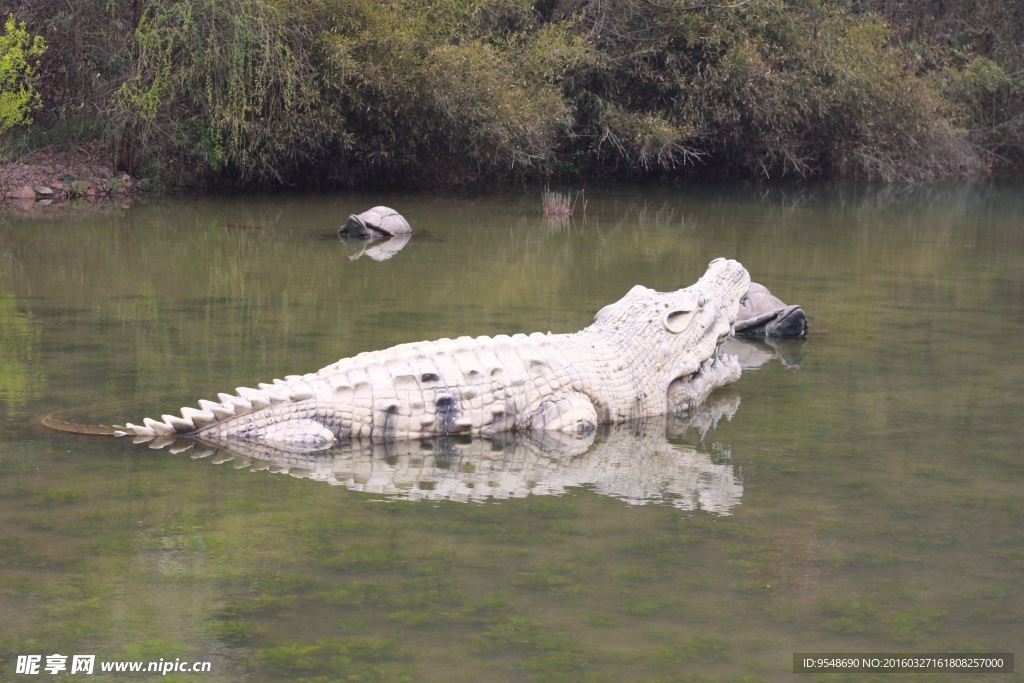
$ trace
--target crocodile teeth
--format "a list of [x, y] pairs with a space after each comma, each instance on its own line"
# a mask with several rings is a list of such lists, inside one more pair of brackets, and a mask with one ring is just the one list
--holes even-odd
[[170, 425], [147, 417], [143, 421], [145, 426], [154, 433], [153, 434], [158, 436], [163, 435], [170, 435], [175, 432]]
[[184, 419], [192, 422], [195, 428], [201, 428], [216, 421], [217, 418], [213, 412], [205, 409], [201, 410], [189, 407], [185, 407], [181, 409], [181, 414]]
[[193, 430], [195, 427], [191, 420], [173, 415], [166, 414], [161, 416], [161, 418], [165, 424], [169, 425], [174, 431], [179, 433], [186, 432]]

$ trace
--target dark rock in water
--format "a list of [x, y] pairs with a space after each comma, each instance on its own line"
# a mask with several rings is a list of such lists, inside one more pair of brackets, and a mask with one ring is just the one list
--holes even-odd
[[787, 305], [775, 296], [763, 285], [752, 282], [746, 298], [742, 303], [735, 325], [735, 334], [742, 336], [805, 337], [809, 328], [806, 314], [799, 305]]

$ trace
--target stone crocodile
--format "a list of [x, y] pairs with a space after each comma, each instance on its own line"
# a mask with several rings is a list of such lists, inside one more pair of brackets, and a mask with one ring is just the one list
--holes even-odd
[[446, 435], [491, 435], [509, 432], [553, 431], [580, 435], [594, 430], [597, 425], [686, 410], [704, 401], [713, 390], [737, 380], [741, 371], [736, 358], [721, 355], [720, 345], [729, 337], [750, 282], [748, 272], [736, 261], [718, 258], [693, 286], [664, 294], [638, 285], [619, 301], [600, 310], [591, 325], [573, 334], [540, 334], [450, 339], [404, 344], [343, 359], [310, 374], [289, 376], [254, 388], [239, 387], [235, 394], [219, 394], [219, 401], [200, 400], [197, 407], [184, 407], [179, 415], [163, 415], [161, 419], [146, 418], [141, 425], [128, 423], [116, 433], [147, 437], [196, 436], [211, 443], [254, 442], [294, 451], [312, 451], [355, 439], [391, 441]]
[[211, 445], [195, 437], [138, 438], [153, 448], [164, 448], [215, 464], [279, 474], [328, 483], [345, 489], [405, 500], [448, 500], [464, 502], [560, 494], [585, 485], [596, 493], [617, 498], [629, 504], [667, 504], [683, 509], [727, 514], [743, 494], [742, 480], [728, 461], [729, 448], [707, 437], [723, 420], [731, 420], [741, 404], [739, 395], [718, 393], [684, 415], [665, 415], [604, 426], [584, 436], [557, 433], [505, 434], [490, 438], [437, 437], [425, 440], [374, 443], [364, 438], [313, 453], [297, 453], [250, 442], [236, 442], [228, 446]]

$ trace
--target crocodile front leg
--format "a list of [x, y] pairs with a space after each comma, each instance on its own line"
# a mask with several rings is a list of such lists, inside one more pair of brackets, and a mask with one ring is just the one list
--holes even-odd
[[586, 435], [594, 431], [598, 425], [597, 411], [593, 402], [587, 395], [577, 391], [565, 391], [554, 393], [528, 408], [524, 413], [523, 428], [534, 431], [553, 431], [580, 436]]

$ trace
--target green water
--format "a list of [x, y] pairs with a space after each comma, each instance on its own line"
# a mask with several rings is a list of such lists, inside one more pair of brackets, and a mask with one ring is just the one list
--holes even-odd
[[[585, 216], [566, 223], [541, 219], [539, 191], [461, 199], [402, 194], [182, 199], [0, 215], [0, 680], [349, 681], [699, 681], [866, 680], [870, 677], [792, 674], [794, 652], [1024, 652], [1024, 362], [1024, 185], [1017, 183], [907, 191], [787, 188], [589, 189]], [[604, 431], [578, 453], [461, 442], [283, 461], [167, 449], [45, 430], [35, 420], [53, 410], [83, 421], [139, 420], [242, 386], [315, 369], [346, 356], [407, 341], [464, 335], [577, 330], [636, 283], [666, 291], [693, 283], [713, 257], [740, 259], [755, 279], [809, 312], [813, 334], [804, 344], [747, 349], [769, 359], [719, 395], [693, 423], [651, 423]], [[377, 204], [392, 205], [431, 237], [416, 238], [388, 260], [376, 261], [360, 245], [319, 238], [355, 212]], [[18, 655], [96, 655], [96, 673], [16, 675]], [[103, 674], [99, 661], [211, 662], [209, 673]], [[1019, 681], [1020, 674], [879, 674], [875, 680]]]

